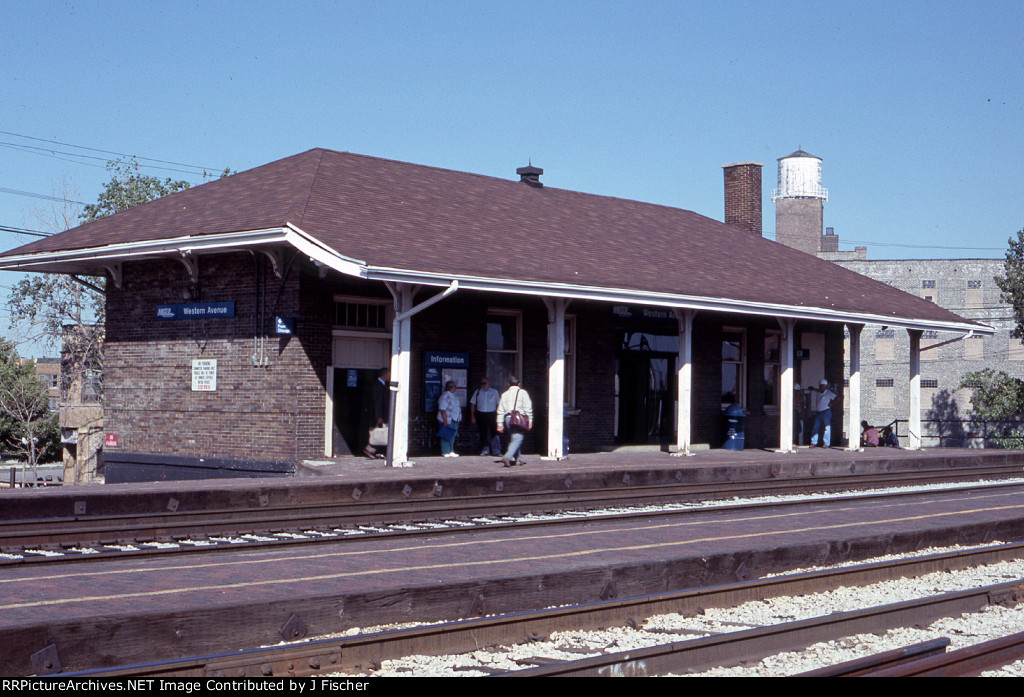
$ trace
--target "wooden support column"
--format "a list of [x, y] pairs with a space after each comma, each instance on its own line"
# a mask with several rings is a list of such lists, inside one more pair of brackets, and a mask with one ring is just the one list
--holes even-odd
[[559, 460], [564, 458], [564, 415], [565, 367], [564, 355], [565, 351], [565, 312], [570, 300], [563, 298], [543, 298], [548, 310], [548, 413], [547, 456], [543, 460]]
[[849, 335], [849, 401], [848, 450], [860, 450], [861, 394], [861, 371], [860, 364], [861, 342], [861, 335], [864, 324], [847, 324]]
[[412, 317], [408, 314], [413, 306], [414, 288], [409, 284], [397, 283], [390, 286], [394, 297], [395, 318], [393, 322], [392, 341], [391, 376], [392, 389], [397, 389], [394, 398], [394, 412], [389, 427], [390, 433], [389, 458], [392, 467], [402, 467], [411, 465], [408, 458], [408, 430], [409, 416], [411, 329]]
[[910, 402], [908, 422], [908, 448], [914, 450], [920, 449], [922, 444], [921, 415], [921, 384], [920, 365], [921, 355], [920, 344], [923, 331], [915, 329], [907, 329], [910, 341], [909, 370], [909, 392]]
[[333, 358], [331, 364], [327, 366], [325, 389], [325, 418], [324, 441], [324, 457], [333, 457], [334, 397], [334, 369]]
[[780, 354], [780, 440], [779, 451], [789, 453], [796, 451], [793, 440], [794, 422], [795, 330], [796, 318], [777, 318], [781, 329]]
[[691, 309], [681, 309], [673, 308], [677, 320], [679, 337], [679, 352], [677, 362], [677, 440], [675, 456], [687, 456], [691, 454], [692, 438], [692, 329], [693, 321], [696, 311]]

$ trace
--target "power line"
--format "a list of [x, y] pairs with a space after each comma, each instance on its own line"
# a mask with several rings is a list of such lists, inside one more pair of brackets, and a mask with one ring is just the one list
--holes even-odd
[[[60, 141], [52, 140], [10, 132], [0, 130], [0, 134], [6, 135], [78, 149], [118, 156], [182, 167], [187, 167], [200, 170], [204, 172], [214, 172], [223, 171], [224, 168], [202, 166], [135, 155], [108, 150], [73, 144]], [[97, 159], [111, 159], [109, 158], [94, 158]], [[46, 150], [42, 148], [36, 148], [40, 150]]]
[[[870, 246], [893, 247], [916, 249], [962, 250], [963, 251], [1005, 251], [1007, 247], [970, 247], [908, 244], [859, 240], [853, 240], [844, 238], [841, 243], [845, 245], [854, 244], [860, 244]], [[837, 250], [843, 253], [851, 253], [857, 250], [853, 249]], [[766, 234], [765, 238], [777, 241], [777, 238]]]
[[40, 194], [2, 187], [0, 187], [0, 193], [5, 193], [58, 202], [65, 202], [78, 205], [87, 205], [84, 203], [79, 201], [75, 201], [60, 197], [50, 195]]
[[845, 239], [844, 244], [863, 244], [873, 246], [882, 246], [919, 249], [965, 250], [978, 251], [1005, 251], [1006, 247], [970, 247], [952, 246], [930, 245], [909, 244], [885, 242], [879, 242], [860, 240], [855, 240]]
[[[0, 147], [6, 147], [18, 150], [24, 152], [46, 156], [66, 155], [72, 157], [82, 158], [103, 161], [109, 161], [109, 158], [84, 154], [64, 152], [36, 146], [29, 146], [5, 142], [0, 141]], [[149, 169], [161, 170], [193, 175], [208, 175], [209, 171], [200, 167], [189, 165], [182, 165], [186, 167], [196, 167], [200, 172], [156, 165], [142, 165]], [[134, 158], [137, 159], [151, 159], [149, 158]], [[88, 163], [78, 163], [81, 164], [90, 164]]]

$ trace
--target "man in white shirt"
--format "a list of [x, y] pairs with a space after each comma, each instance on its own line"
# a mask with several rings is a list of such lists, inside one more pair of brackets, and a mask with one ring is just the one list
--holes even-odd
[[482, 450], [481, 455], [486, 456], [492, 454], [497, 455], [500, 451], [500, 440], [497, 434], [497, 408], [501, 395], [497, 390], [491, 387], [488, 377], [483, 377], [479, 387], [474, 393], [470, 400], [471, 423], [478, 427]]
[[[822, 379], [819, 385], [818, 392], [811, 395], [814, 406], [814, 418], [811, 439], [811, 446], [830, 447], [831, 423], [831, 407], [838, 395], [830, 389], [827, 380]], [[822, 428], [825, 428], [820, 445], [818, 445], [818, 439]]]

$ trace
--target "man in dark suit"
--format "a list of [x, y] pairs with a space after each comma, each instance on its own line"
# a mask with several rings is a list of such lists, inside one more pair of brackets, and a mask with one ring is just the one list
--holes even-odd
[[[390, 401], [388, 383], [390, 376], [390, 368], [381, 368], [378, 372], [378, 376], [373, 385], [373, 391], [374, 429], [388, 426]], [[381, 459], [386, 456], [382, 453], [378, 453], [376, 448], [368, 442], [364, 449], [364, 454], [371, 459]]]

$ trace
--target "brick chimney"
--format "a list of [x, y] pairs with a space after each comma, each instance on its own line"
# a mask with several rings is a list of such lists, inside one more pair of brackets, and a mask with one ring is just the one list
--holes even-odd
[[762, 236], [762, 208], [761, 173], [762, 163], [754, 162], [739, 162], [722, 165], [724, 171], [725, 223], [744, 229], [758, 236]]

